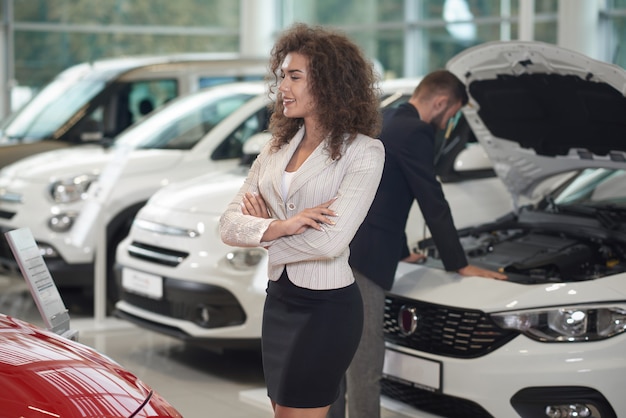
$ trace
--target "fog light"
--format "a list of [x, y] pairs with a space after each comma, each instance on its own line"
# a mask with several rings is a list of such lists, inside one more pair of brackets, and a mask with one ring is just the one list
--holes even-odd
[[72, 213], [63, 213], [51, 217], [48, 221], [49, 228], [55, 232], [67, 232], [72, 226], [75, 219], [77, 215]]
[[255, 268], [261, 261], [265, 255], [265, 251], [261, 249], [257, 248], [239, 248], [241, 249], [236, 249], [226, 254], [225, 258], [229, 265], [234, 268], [238, 270], [249, 270]]
[[568, 405], [555, 405], [547, 406], [545, 412], [546, 416], [550, 418], [570, 418], [575, 417], [586, 418], [593, 417], [590, 409], [587, 405], [581, 404], [570, 404]]
[[199, 326], [204, 327], [208, 327], [212, 316], [210, 312], [210, 308], [204, 305], [199, 305], [196, 309], [196, 322]]
[[38, 242], [38, 246], [40, 254], [45, 258], [56, 258], [60, 256], [59, 254], [54, 247], [51, 246], [46, 244], [39, 244]]
[[608, 401], [600, 392], [592, 388], [576, 386], [547, 387], [531, 387], [520, 390], [511, 399], [511, 403], [520, 417], [527, 418], [547, 417], [552, 418], [614, 418], [618, 417]]

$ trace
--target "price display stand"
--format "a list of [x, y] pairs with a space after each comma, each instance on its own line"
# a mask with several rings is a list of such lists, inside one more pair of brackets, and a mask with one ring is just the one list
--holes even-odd
[[65, 305], [30, 230], [26, 228], [20, 228], [5, 233], [6, 238], [17, 262], [21, 272], [28, 286], [47, 329], [72, 340], [77, 340], [78, 331], [70, 329], [70, 318], [68, 310]]

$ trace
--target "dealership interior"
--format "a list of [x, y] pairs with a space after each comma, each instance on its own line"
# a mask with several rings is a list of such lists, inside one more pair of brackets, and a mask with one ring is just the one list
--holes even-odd
[[[140, 166], [128, 149], [120, 146], [105, 166], [100, 155], [110, 147], [98, 145], [98, 155], [88, 156], [73, 172], [67, 168], [81, 157], [69, 148], [89, 148], [93, 143], [48, 152], [61, 174], [43, 168], [44, 159], [6, 161], [3, 152], [28, 137], [10, 133], [29, 122], [24, 111], [55, 83], [63, 102], [41, 101], [43, 108], [57, 109], [40, 117], [47, 122], [66, 114], [57, 108], [73, 106], [70, 99], [101, 94], [84, 88], [74, 91], [57, 76], [65, 70], [106, 59], [146, 55], [158, 57], [146, 65], [154, 70], [151, 76], [126, 74], [129, 119], [124, 126], [103, 133], [82, 131], [81, 140], [95, 134], [98, 141], [137, 138], [143, 123], [147, 134], [166, 131], [150, 121], [167, 101], [159, 123], [167, 121], [167, 109], [199, 90], [219, 89], [224, 80], [251, 83], [232, 97], [245, 96], [251, 114], [230, 112], [234, 101], [218, 122], [234, 120], [233, 134], [263, 130], [259, 110], [252, 109], [252, 102], [262, 100], [261, 80], [275, 36], [295, 22], [327, 26], [347, 34], [371, 57], [384, 80], [407, 79], [415, 84], [425, 73], [445, 67], [452, 58], [482, 44], [498, 45], [518, 41], [543, 44], [528, 61], [560, 48], [570, 55], [549, 68], [559, 75], [588, 60], [594, 63], [575, 73], [588, 81], [600, 73], [619, 94], [604, 121], [616, 115], [624, 129], [626, 84], [620, 84], [626, 62], [626, 0], [177, 0], [102, 0], [96, 9], [88, 0], [2, 0], [0, 100], [0, 233], [0, 314], [20, 319], [83, 344], [113, 360], [157, 392], [184, 417], [267, 418], [274, 416], [266, 392], [257, 327], [265, 289], [267, 262], [262, 249], [237, 249], [210, 260], [212, 252], [226, 251], [206, 237], [215, 234], [219, 211], [191, 211], [192, 198], [160, 186], [191, 183], [191, 176], [165, 179], [169, 160], [154, 158], [149, 164], [163, 164], [159, 186], [131, 205], [112, 207], [123, 186], [114, 183], [131, 165]], [[458, 394], [447, 397], [445, 372], [456, 366], [434, 360], [438, 373], [436, 387], [399, 376], [381, 397], [381, 418], [491, 417], [508, 418], [477, 395], [457, 404]], [[250, 71], [199, 74], [198, 83], [186, 93], [181, 89], [198, 67], [174, 70], [182, 73], [178, 92], [156, 78], [159, 57], [183, 53], [246, 57]], [[596, 390], [579, 402], [570, 392], [538, 415], [514, 405], [519, 417], [618, 417], [624, 413], [609, 395]], [[184, 289], [196, 277], [218, 276], [194, 288], [198, 292], [213, 292], [218, 308], [197, 296], [191, 313], [179, 314], [173, 306], [169, 316], [156, 302], [173, 288], [163, 287], [164, 279]], [[182, 243], [182, 236], [205, 240], [204, 259], [195, 264], [182, 261], [188, 249], [177, 247], [158, 253], [156, 242], [140, 245], [141, 238], [160, 234]], [[94, 121], [106, 125], [107, 103], [76, 105], [77, 114], [60, 122], [48, 143], [75, 129], [69, 125], [91, 111]], [[614, 321], [619, 330], [588, 341], [605, 338], [625, 348], [626, 310], [623, 294]], [[247, 141], [235, 159], [220, 161], [220, 171], [240, 169], [255, 141]], [[196, 229], [164, 222], [174, 212], [191, 225], [201, 216], [212, 219]], [[28, 176], [37, 189], [33, 212], [20, 214], [16, 205], [28, 206]], [[618, 170], [626, 152], [610, 148], [610, 168]], [[428, 392], [419, 401], [398, 389], [399, 383]], [[28, 269], [34, 258], [43, 263], [45, 284]], [[227, 186], [242, 179], [223, 176], [205, 180]], [[77, 274], [89, 278], [88, 291], [75, 288]], [[527, 395], [523, 390], [504, 402], [508, 407]], [[190, 265], [184, 277], [175, 275], [177, 263]], [[126, 229], [112, 226], [133, 211]], [[454, 363], [480, 356], [449, 354]], [[144, 111], [141, 98], [150, 92], [153, 103]], [[97, 171], [77, 175], [90, 164], [101, 164]], [[555, 359], [562, 344], [548, 344]], [[159, 266], [152, 271], [142, 268], [158, 258]], [[518, 209], [507, 194], [502, 206]], [[566, 386], [574, 393], [584, 386], [575, 382]], [[464, 385], [481, 387], [472, 375]], [[475, 193], [457, 184], [460, 195]], [[595, 315], [600, 318], [599, 302], [593, 303]], [[591, 73], [597, 61], [604, 72]], [[420, 225], [422, 237], [428, 237], [426, 225]], [[626, 288], [608, 284], [617, 293]], [[549, 281], [546, 292], [559, 285]], [[589, 92], [599, 104], [601, 95]], [[191, 173], [194, 161], [183, 167]], [[520, 112], [524, 103], [510, 107]], [[446, 412], [445, 402], [456, 405]], [[483, 212], [488, 221], [497, 217]], [[500, 184], [496, 192], [507, 193]], [[201, 167], [192, 177], [200, 178]]]

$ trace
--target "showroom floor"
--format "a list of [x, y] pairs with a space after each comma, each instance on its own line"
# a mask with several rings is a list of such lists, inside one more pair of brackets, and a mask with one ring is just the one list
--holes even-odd
[[[78, 331], [78, 340], [109, 356], [158, 391], [187, 418], [205, 417], [228, 418], [269, 418], [273, 417], [265, 392], [260, 353], [230, 353], [220, 354], [186, 345], [179, 341], [135, 326], [124, 321], [113, 318], [97, 321], [92, 316], [74, 315], [66, 300], [72, 318], [71, 328]], [[24, 282], [6, 279], [0, 276], [0, 312], [29, 321], [38, 325], [44, 324]], [[402, 406], [383, 399], [383, 418], [420, 418], [403, 410]]]

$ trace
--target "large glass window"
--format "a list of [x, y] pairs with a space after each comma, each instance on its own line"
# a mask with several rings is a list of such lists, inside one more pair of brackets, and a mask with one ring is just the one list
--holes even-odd
[[79, 63], [105, 58], [122, 56], [190, 52], [237, 52], [239, 48], [239, 29], [240, 1], [227, 0], [97, 0], [13, 0], [15, 75], [17, 84], [40, 88], [64, 69]]
[[15, 21], [21, 21], [49, 23], [62, 23], [86, 25], [91, 24], [123, 24], [137, 26], [153, 25], [176, 26], [194, 26], [201, 27], [208, 26], [237, 28], [239, 21], [239, 2], [230, 0], [179, 0], [175, 1], [167, 0], [97, 0], [97, 8], [92, 0], [14, 0], [14, 15]]
[[[442, 68], [449, 59], [462, 50], [477, 44], [490, 41], [516, 39], [518, 35], [519, 0], [348, 0], [341, 2], [330, 0], [281, 0], [282, 20], [284, 27], [295, 21], [301, 21], [313, 24], [331, 25], [344, 31], [368, 54], [381, 64], [387, 78], [407, 76], [419, 76], [438, 68]], [[546, 42], [556, 43], [557, 0], [535, 0], [535, 10], [537, 17], [534, 27], [535, 39]]]
[[626, 0], [607, 0], [606, 3], [607, 8], [600, 13], [603, 20], [605, 32], [605, 48], [604, 54], [608, 56], [608, 60], [626, 69], [626, 46], [623, 41], [626, 37]]
[[626, 44], [620, 41], [626, 39], [626, 10], [623, 9], [624, 15], [618, 16], [615, 17], [612, 22], [612, 33], [611, 31], [612, 39], [616, 41], [612, 43], [612, 49], [609, 53], [612, 62], [626, 69]]
[[[81, 62], [125, 55], [178, 53], [183, 52], [238, 52], [240, 47], [241, 13], [245, 2], [224, 0], [98, 0], [96, 8], [92, 0], [13, 0], [14, 58], [13, 84], [23, 87], [39, 89], [64, 69]], [[359, 44], [368, 55], [379, 62], [387, 77], [419, 76], [444, 65], [454, 55], [465, 48], [488, 41], [519, 39], [520, 26], [519, 17], [521, 8], [529, 3], [518, 0], [262, 0], [269, 8], [274, 1], [280, 16], [272, 30], [273, 34], [296, 21], [333, 26], [345, 32]], [[602, 59], [626, 67], [626, 49], [620, 40], [626, 39], [626, 0], [603, 0], [600, 15], [602, 32], [598, 41]], [[534, 40], [557, 44], [557, 12], [562, 0], [532, 0], [534, 11]]]

